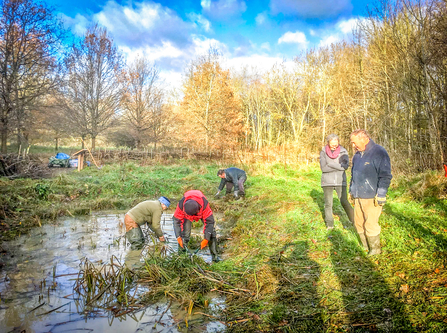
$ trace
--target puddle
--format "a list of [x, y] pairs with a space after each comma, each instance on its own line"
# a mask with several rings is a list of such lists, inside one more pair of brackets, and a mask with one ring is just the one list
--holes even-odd
[[[124, 213], [117, 214], [101, 212], [88, 217], [65, 218], [52, 225], [45, 225], [40, 228], [33, 229], [30, 233], [10, 242], [5, 242], [2, 246], [8, 253], [2, 258], [5, 265], [0, 272], [0, 332], [73, 332], [77, 331], [102, 332], [109, 330], [120, 332], [185, 332], [184, 323], [186, 312], [177, 304], [171, 304], [166, 300], [129, 314], [117, 317], [109, 311], [101, 309], [85, 311], [77, 300], [73, 290], [74, 283], [80, 269], [80, 264], [85, 258], [97, 265], [109, 262], [112, 256], [130, 268], [141, 263], [145, 251], [131, 251], [124, 238], [125, 230], [123, 223]], [[202, 316], [189, 316], [189, 332], [223, 332], [226, 326], [217, 321], [211, 322]], [[172, 224], [172, 214], [162, 214], [162, 228], [172, 251], [178, 251]], [[217, 295], [212, 301], [209, 308], [217, 310], [223, 306], [224, 300]], [[207, 249], [198, 253], [207, 262], [211, 262], [211, 257]], [[198, 228], [191, 233], [200, 235], [202, 230]], [[144, 287], [138, 286], [139, 293], [144, 291]]]

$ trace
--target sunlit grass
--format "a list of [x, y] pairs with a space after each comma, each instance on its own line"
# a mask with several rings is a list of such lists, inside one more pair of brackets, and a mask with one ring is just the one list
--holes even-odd
[[181, 302], [200, 302], [208, 290], [219, 290], [227, 297], [226, 308], [222, 320], [233, 323], [227, 327], [229, 331], [265, 331], [326, 332], [365, 331], [403, 332], [414, 331], [439, 332], [447, 325], [447, 276], [446, 267], [447, 233], [446, 200], [441, 197], [415, 196], [415, 184], [426, 184], [427, 193], [437, 193], [432, 186], [440, 181], [436, 175], [416, 175], [415, 179], [395, 177], [381, 218], [383, 255], [368, 257], [359, 244], [355, 229], [351, 226], [338, 200], [334, 198], [335, 229], [327, 232], [323, 218], [323, 192], [320, 186], [320, 171], [318, 166], [251, 165], [244, 168], [248, 171], [246, 198], [238, 201], [212, 198], [220, 181], [215, 174], [221, 165], [191, 161], [180, 161], [165, 165], [159, 164], [143, 166], [133, 163], [107, 165], [99, 169], [91, 167], [79, 172], [71, 172], [46, 180], [0, 180], [2, 198], [1, 202], [6, 218], [0, 216], [9, 227], [2, 229], [4, 238], [11, 237], [27, 222], [29, 227], [37, 225], [37, 219], [54, 218], [60, 215], [88, 214], [91, 210], [108, 209], [127, 209], [139, 201], [164, 195], [173, 200], [173, 208], [185, 190], [200, 189], [207, 195], [213, 210], [221, 212], [224, 218], [217, 221], [222, 231], [220, 247], [226, 260], [208, 267], [205, 275], [198, 273], [197, 266], [175, 257], [146, 262], [146, 278], [153, 280], [153, 293], [147, 300], [164, 295], [171, 295]]

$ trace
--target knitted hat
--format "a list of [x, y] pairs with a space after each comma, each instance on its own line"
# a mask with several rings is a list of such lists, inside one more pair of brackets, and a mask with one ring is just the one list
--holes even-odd
[[188, 215], [192, 216], [196, 215], [199, 211], [200, 210], [200, 206], [195, 200], [191, 200], [191, 199], [185, 202], [183, 206], [184, 210], [184, 212]]
[[160, 203], [164, 204], [167, 208], [170, 206], [170, 200], [167, 198], [163, 196], [158, 199]]

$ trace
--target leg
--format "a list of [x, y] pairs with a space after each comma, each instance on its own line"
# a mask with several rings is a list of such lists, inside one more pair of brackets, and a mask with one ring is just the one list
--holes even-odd
[[333, 193], [334, 187], [330, 186], [325, 186], [324, 188], [323, 186], [324, 196], [324, 217], [327, 229], [332, 229], [334, 225], [334, 221], [332, 213], [333, 199]]
[[348, 200], [347, 195], [347, 187], [345, 186], [339, 186], [341, 187], [336, 187], [336, 191], [341, 204], [345, 211], [348, 217], [349, 221], [353, 224], [354, 224], [354, 210]]
[[[187, 220], [182, 220], [175, 217], [173, 217], [173, 223], [175, 236], [176, 238], [181, 237], [184, 245], [187, 245], [189, 241], [191, 232], [191, 225], [192, 225], [191, 221]], [[179, 244], [178, 249], [178, 253], [182, 253], [186, 252], [186, 249], [182, 248]]]
[[232, 190], [234, 185], [232, 184], [234, 183], [228, 182], [226, 184], [226, 195], [231, 194], [232, 194]]
[[127, 240], [131, 243], [131, 249], [133, 250], [137, 250], [142, 248], [144, 244], [144, 236], [142, 231], [138, 224], [127, 214], [126, 213], [124, 220], [126, 228], [126, 236]]
[[369, 255], [381, 254], [380, 236], [381, 228], [378, 222], [382, 211], [382, 206], [374, 206], [374, 199], [359, 199], [365, 218], [364, 228], [365, 234], [370, 250], [368, 254]]
[[218, 255], [217, 246], [217, 237], [216, 232], [214, 229], [212, 233], [211, 232], [211, 237], [209, 243], [209, 248], [212, 259], [213, 262], [217, 262], [221, 261], [221, 260]]
[[247, 178], [245, 177], [238, 179], [239, 193], [240, 196], [245, 196], [245, 190], [244, 185]]
[[362, 199], [355, 199], [354, 202], [354, 224], [358, 234], [363, 247], [366, 251], [369, 251], [369, 249], [367, 241], [365, 234], [364, 226], [365, 222], [365, 218], [360, 201]]

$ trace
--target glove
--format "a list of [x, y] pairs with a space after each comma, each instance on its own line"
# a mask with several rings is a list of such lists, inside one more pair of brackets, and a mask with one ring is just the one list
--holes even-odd
[[220, 192], [219, 190], [215, 195], [214, 197], [218, 198], [217, 197], [219, 196]]
[[201, 249], [205, 248], [208, 244], [209, 241], [205, 239], [204, 238], [200, 244], [200, 249]]
[[386, 202], [386, 197], [378, 197], [377, 194], [374, 198], [374, 204], [376, 207], [379, 206], [383, 206]]
[[177, 241], [181, 248], [184, 248], [183, 241], [181, 237], [179, 237], [181, 236], [177, 237]]
[[237, 200], [238, 196], [238, 191], [234, 191], [234, 198], [236, 198]]

